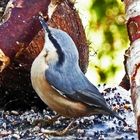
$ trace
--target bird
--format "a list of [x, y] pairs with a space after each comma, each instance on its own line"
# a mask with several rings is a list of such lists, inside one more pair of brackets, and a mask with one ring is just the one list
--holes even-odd
[[72, 119], [80, 118], [86, 116], [96, 115], [101, 114], [114, 116], [115, 117], [122, 121], [124, 121], [118, 114], [110, 109], [107, 104], [104, 98], [97, 88], [90, 82], [81, 70], [79, 66], [79, 54], [76, 46], [74, 42], [70, 36], [66, 32], [59, 29], [50, 27], [47, 23], [42, 16], [39, 16], [39, 20], [45, 33], [45, 40], [43, 49], [33, 62], [31, 68], [31, 82], [34, 89], [43, 102], [49, 106], [53, 110], [59, 114], [67, 118], [74, 118]]

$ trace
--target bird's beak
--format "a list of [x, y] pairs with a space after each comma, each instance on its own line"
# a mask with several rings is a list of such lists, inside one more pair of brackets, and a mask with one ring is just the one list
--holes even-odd
[[46, 31], [48, 30], [48, 24], [47, 24], [42, 16], [39, 16], [39, 20], [45, 32]]

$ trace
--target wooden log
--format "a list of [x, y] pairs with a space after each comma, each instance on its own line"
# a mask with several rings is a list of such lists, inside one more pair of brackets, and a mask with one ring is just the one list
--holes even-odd
[[[12, 59], [26, 47], [27, 47], [34, 37], [38, 32], [41, 28], [40, 24], [38, 20], [38, 15], [39, 11], [40, 11], [47, 14], [47, 8], [50, 2], [50, 0], [40, 0], [42, 1], [34, 0], [10, 0], [6, 9], [5, 13], [3, 17], [3, 21], [0, 26], [0, 56], [6, 57], [10, 58], [6, 60], [8, 60]], [[5, 65], [6, 67], [5, 62], [5, 61], [3, 62], [1, 58], [1, 65]], [[8, 62], [6, 62], [6, 63], [10, 63]]]

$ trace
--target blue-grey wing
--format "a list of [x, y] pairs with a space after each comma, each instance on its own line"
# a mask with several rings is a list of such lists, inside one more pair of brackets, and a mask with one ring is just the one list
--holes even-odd
[[89, 104], [87, 105], [97, 107], [103, 109], [104, 107], [104, 109], [108, 108], [107, 104], [106, 104], [105, 100], [102, 95], [94, 92], [95, 91], [90, 91], [87, 89], [86, 91], [86, 89], [81, 91], [80, 90], [75, 92], [72, 97], [72, 98], [85, 103], [85, 104]]
[[99, 91], [94, 85], [90, 83], [83, 73], [80, 71], [76, 72], [78, 71], [73, 70], [72, 66], [71, 69], [66, 70], [68, 71], [62, 71], [58, 70], [52, 71], [55, 69], [48, 70], [45, 72], [46, 80], [54, 87], [70, 98], [71, 98], [78, 101], [82, 102], [91, 106], [102, 107], [102, 106], [106, 106], [106, 104], [105, 100]]

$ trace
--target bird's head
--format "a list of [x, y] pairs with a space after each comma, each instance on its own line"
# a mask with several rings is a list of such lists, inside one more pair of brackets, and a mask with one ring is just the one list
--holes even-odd
[[46, 52], [46, 55], [43, 55], [47, 58], [45, 58], [48, 65], [62, 65], [66, 62], [68, 61], [74, 63], [74, 62], [78, 63], [78, 60], [79, 58], [77, 49], [73, 41], [69, 35], [65, 32], [59, 29], [48, 27], [47, 23], [44, 21], [43, 17], [39, 16], [39, 19], [42, 26], [45, 32], [45, 42], [43, 50]]

